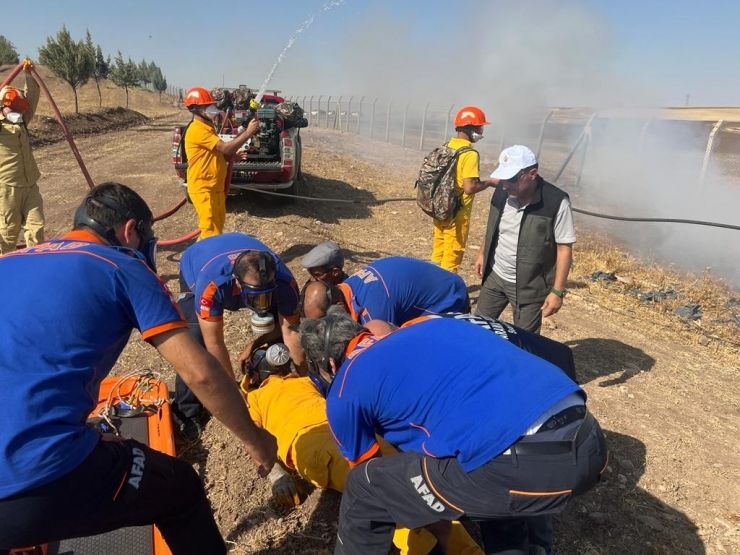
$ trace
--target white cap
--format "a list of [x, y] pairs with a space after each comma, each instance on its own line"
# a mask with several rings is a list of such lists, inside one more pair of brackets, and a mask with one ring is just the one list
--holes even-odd
[[534, 166], [537, 162], [535, 155], [529, 148], [521, 145], [515, 145], [505, 149], [500, 153], [498, 166], [491, 175], [491, 178], [496, 178], [504, 180], [510, 179], [519, 173], [522, 169]]
[[290, 352], [287, 346], [283, 343], [277, 343], [270, 346], [267, 350], [265, 355], [268, 363], [274, 366], [280, 366], [286, 364], [290, 359]]

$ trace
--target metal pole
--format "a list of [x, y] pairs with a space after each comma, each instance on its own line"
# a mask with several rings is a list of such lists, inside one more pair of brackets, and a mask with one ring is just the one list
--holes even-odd
[[408, 101], [404, 110], [403, 122], [402, 126], [401, 147], [405, 147], [406, 124], [407, 122], [408, 109], [410, 105], [411, 101]]
[[329, 129], [329, 116], [331, 100], [331, 95], [330, 95], [327, 101], [326, 118], [325, 124], [325, 128]]
[[385, 141], [387, 144], [389, 141], [389, 135], [390, 121], [393, 101], [392, 100], [389, 102], [386, 120]]
[[502, 133], [499, 148], [499, 153], [503, 151], [505, 145], [506, 135], [506, 125], [504, 124], [502, 131]]
[[651, 117], [645, 122], [641, 130], [639, 141], [639, 151], [642, 152], [645, 138], [647, 134], [647, 131], [649, 127], [652, 123], [654, 119], [655, 118]]
[[351, 104], [353, 99], [353, 95], [351, 95], [348, 102], [347, 112], [347, 116], [345, 122], [345, 132], [349, 132], [349, 122], [351, 118]]
[[719, 120], [715, 125], [709, 135], [708, 141], [702, 166], [700, 180], [700, 193], [704, 186], [707, 171], [711, 155], [713, 148], [714, 141], [716, 134], [722, 126], [725, 120]]
[[360, 129], [362, 114], [363, 103], [364, 99], [364, 95], [363, 95], [360, 100], [358, 112], [357, 124], [356, 129], [356, 134], [359, 135], [360, 133]]
[[584, 138], [585, 142], [582, 151], [582, 155], [580, 160], [579, 165], [575, 186], [576, 189], [579, 188], [586, 159], [589, 146], [591, 142], [591, 135], [589, 131]]
[[556, 174], [553, 180], [556, 183], [561, 176], [570, 161], [575, 153], [582, 143], [585, 136], [590, 129], [591, 124], [598, 114], [598, 111], [590, 117], [581, 133], [578, 138], [576, 142], [563, 163]]
[[550, 111], [544, 119], [542, 123], [538, 140], [538, 144], [537, 148], [536, 155], [537, 160], [539, 160], [543, 141], [544, 137], [544, 133], [548, 122], [554, 111]]
[[342, 127], [341, 108], [341, 104], [342, 96], [340, 96], [338, 101], [337, 102], [337, 107], [336, 114], [334, 120], [334, 129], [338, 129], [337, 128], [341, 131]]
[[371, 140], [373, 138], [374, 130], [374, 125], [375, 111], [376, 105], [378, 98], [376, 97], [373, 102], [372, 105], [371, 115], [370, 132], [370, 136]]
[[448, 136], [450, 117], [451, 119], [451, 112], [453, 111], [454, 105], [455, 104], [452, 104], [447, 112], [446, 117], [444, 135], [443, 140], [447, 140], [446, 139], [449, 135]]
[[323, 95], [319, 95], [319, 97], [317, 101], [318, 105], [317, 112], [317, 127], [320, 127], [321, 123], [320, 113], [321, 107], [321, 100]]
[[425, 128], [427, 112], [430, 104], [428, 101], [423, 112], [421, 128], [421, 133], [420, 137], [419, 150], [423, 152], [424, 146]]

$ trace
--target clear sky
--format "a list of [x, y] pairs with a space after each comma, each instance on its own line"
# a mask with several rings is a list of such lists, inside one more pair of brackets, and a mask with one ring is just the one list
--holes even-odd
[[[507, 0], [348, 0], [323, 12], [298, 36], [269, 84], [290, 94], [412, 95], [457, 101], [456, 95], [492, 95], [503, 102], [514, 102], [527, 93], [550, 105], [597, 104], [683, 105], [688, 94], [692, 105], [740, 105], [740, 71], [736, 70], [740, 52], [740, 2], [736, 0]], [[38, 57], [38, 48], [65, 23], [75, 39], [83, 39], [87, 28], [105, 53], [154, 62], [161, 67], [169, 83], [178, 86], [260, 86], [292, 35], [306, 19], [320, 11], [326, 0], [286, 0], [226, 2], [139, 0], [108, 2], [97, 0], [26, 0], [4, 4], [0, 33], [12, 42], [21, 56]]]

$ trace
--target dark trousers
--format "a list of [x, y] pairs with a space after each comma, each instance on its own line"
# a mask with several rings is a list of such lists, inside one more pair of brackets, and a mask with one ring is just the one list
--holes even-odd
[[[411, 528], [419, 528], [440, 520], [454, 520], [462, 517], [482, 521], [485, 554], [510, 555], [525, 555], [529, 550], [528, 530], [523, 519], [562, 512], [569, 499], [587, 491], [598, 481], [608, 459], [604, 437], [598, 423], [588, 414], [585, 419], [574, 424], [573, 428], [548, 431], [523, 438], [513, 446], [511, 454], [503, 454], [471, 472], [466, 472], [454, 458], [435, 459], [413, 452], [402, 453], [393, 457], [373, 459], [355, 468], [349, 473], [342, 499], [335, 555], [357, 554], [370, 555], [387, 555], [390, 546], [395, 523]], [[509, 526], [508, 534], [495, 534], [495, 528]]]
[[[199, 400], [192, 391], [178, 375], [176, 375], [175, 382], [175, 396], [174, 400], [173, 415], [176, 420], [181, 421], [184, 419], [198, 417], [203, 410], [203, 406]], [[205, 345], [195, 309], [194, 295], [190, 290], [181, 273], [180, 274], [180, 294], [177, 301], [179, 307], [188, 324], [188, 328], [190, 333], [205, 349]]]
[[512, 306], [513, 316], [513, 324], [524, 329], [534, 333], [540, 333], [542, 321], [542, 302], [523, 304], [517, 304], [516, 283], [508, 282], [500, 278], [497, 273], [492, 270], [482, 285], [477, 302], [476, 315], [498, 318], [510, 302]]
[[226, 554], [225, 544], [214, 520], [201, 480], [190, 464], [147, 447], [133, 440], [110, 442], [101, 440], [90, 455], [76, 469], [59, 479], [24, 493], [0, 501], [0, 550], [15, 548], [104, 533], [120, 528], [156, 524], [174, 555]]

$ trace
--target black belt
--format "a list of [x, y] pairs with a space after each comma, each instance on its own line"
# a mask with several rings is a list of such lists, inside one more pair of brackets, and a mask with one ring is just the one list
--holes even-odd
[[[510, 447], [511, 453], [518, 455], [552, 455], [569, 453], [577, 449], [587, 438], [593, 427], [595, 420], [591, 413], [587, 411], [573, 439], [567, 440], [543, 441], [519, 441]], [[530, 438], [534, 436], [526, 436]]]

